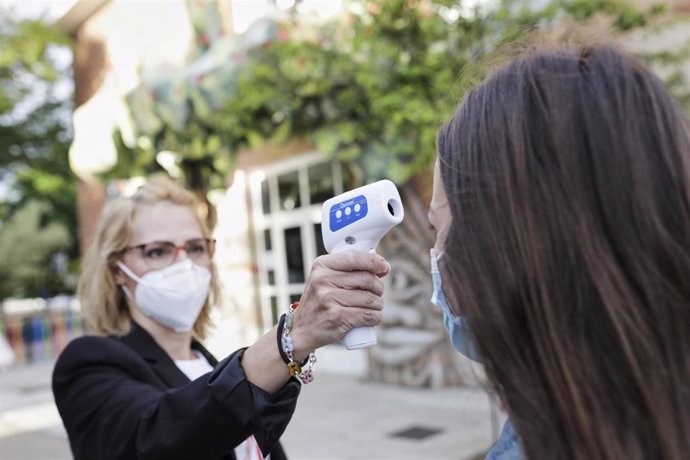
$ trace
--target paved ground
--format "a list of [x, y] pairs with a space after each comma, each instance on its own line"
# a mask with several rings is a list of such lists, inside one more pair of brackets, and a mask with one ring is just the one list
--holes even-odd
[[[304, 387], [296, 413], [282, 440], [289, 457], [294, 460], [387, 459], [406, 460], [454, 460], [482, 458], [492, 441], [496, 425], [487, 395], [479, 388], [458, 388], [438, 390], [411, 389], [362, 382], [358, 379], [320, 373], [312, 384]], [[0, 460], [59, 460], [71, 458], [65, 434], [53, 403], [50, 382], [51, 362], [0, 370]]]

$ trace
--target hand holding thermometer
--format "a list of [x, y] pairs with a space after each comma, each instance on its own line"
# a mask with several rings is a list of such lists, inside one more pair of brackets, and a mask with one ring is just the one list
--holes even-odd
[[[322, 235], [325, 248], [330, 254], [350, 249], [370, 252], [375, 252], [376, 247], [381, 239], [388, 231], [401, 222], [404, 216], [404, 212], [399, 193], [392, 181], [383, 180], [343, 193], [324, 202], [322, 209]], [[347, 333], [342, 341], [346, 348], [350, 350], [368, 347], [376, 344], [376, 336], [373, 327], [356, 327]]]

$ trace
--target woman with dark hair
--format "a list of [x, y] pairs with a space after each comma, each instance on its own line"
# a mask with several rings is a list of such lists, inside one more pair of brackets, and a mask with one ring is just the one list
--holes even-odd
[[690, 124], [664, 85], [639, 62], [611, 47], [535, 49], [507, 63], [467, 94], [453, 117], [439, 133], [434, 189], [429, 218], [439, 232], [432, 254], [435, 282], [434, 302], [444, 308], [444, 320], [456, 349], [484, 363], [489, 382], [504, 404], [512, 424], [489, 456], [496, 459], [521, 457], [519, 439], [525, 458], [542, 459], [686, 459], [690, 454], [690, 234]]

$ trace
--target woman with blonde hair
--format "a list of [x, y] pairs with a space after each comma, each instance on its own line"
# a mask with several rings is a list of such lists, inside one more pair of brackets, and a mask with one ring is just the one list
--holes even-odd
[[197, 204], [193, 194], [165, 178], [153, 178], [132, 196], [115, 200], [106, 206], [84, 265], [78, 291], [83, 313], [92, 334], [72, 341], [58, 358], [53, 375], [53, 393], [76, 459], [172, 458], [177, 459], [258, 459], [268, 455], [275, 460], [286, 457], [278, 441], [293, 413], [301, 384], [310, 382], [315, 349], [340, 340], [352, 327], [377, 325], [381, 319], [383, 285], [381, 279], [391, 268], [379, 255], [351, 252], [320, 257], [314, 263], [300, 302], [293, 304], [280, 323], [251, 346], [231, 353], [219, 363], [200, 343], [210, 328], [209, 312], [218, 290], [212, 258], [214, 241], [196, 212]]

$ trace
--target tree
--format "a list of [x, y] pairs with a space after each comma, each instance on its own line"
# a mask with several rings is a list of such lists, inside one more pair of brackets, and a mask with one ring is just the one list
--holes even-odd
[[0, 231], [0, 258], [3, 262], [0, 268], [0, 298], [37, 296], [49, 290], [61, 287], [62, 282], [57, 276], [56, 264], [58, 259], [53, 259], [54, 255], [67, 248], [70, 242], [69, 235], [65, 226], [55, 222], [51, 223], [44, 220], [47, 213], [47, 204], [31, 201], [19, 209], [14, 215], [12, 220], [6, 223]]
[[[24, 273], [43, 271], [53, 251], [67, 251], [73, 260], [77, 257], [76, 191], [74, 177], [69, 167], [68, 150], [71, 140], [70, 122], [71, 114], [70, 91], [64, 87], [70, 78], [68, 52], [65, 48], [68, 40], [54, 28], [46, 25], [39, 19], [14, 19], [10, 11], [0, 11], [0, 131], [0, 180], [7, 192], [0, 196], [0, 224], [6, 243], [8, 236], [4, 233], [18, 231], [13, 220], [24, 219], [22, 230], [39, 239], [45, 237], [44, 229], [50, 228], [49, 235], [59, 235], [60, 244], [46, 244], [48, 254], [40, 253], [40, 257], [26, 257], [20, 269]], [[19, 284], [10, 290], [13, 294], [38, 295], [50, 287], [59, 290], [70, 289], [54, 279], [44, 276], [45, 286], [37, 285], [39, 277], [18, 275], [9, 277]], [[3, 263], [7, 267], [16, 270], [11, 264]], [[37, 264], [32, 269], [27, 264]], [[33, 247], [27, 240], [28, 248]]]

